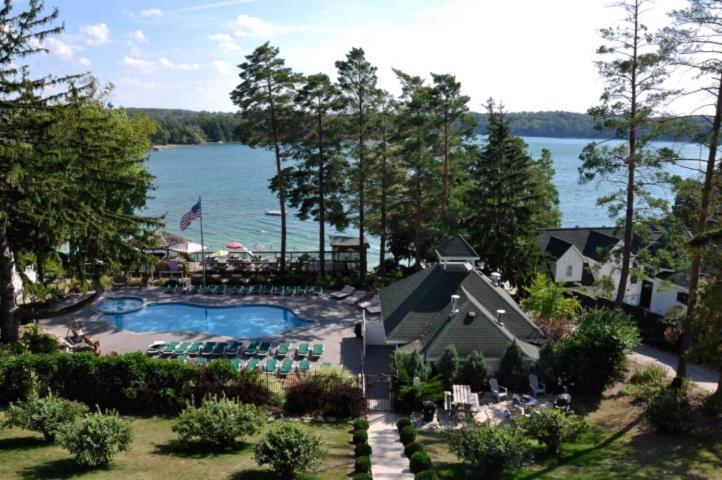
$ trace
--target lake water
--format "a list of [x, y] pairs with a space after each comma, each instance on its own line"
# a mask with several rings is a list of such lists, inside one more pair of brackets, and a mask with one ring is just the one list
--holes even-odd
[[[179, 230], [179, 219], [196, 202], [199, 195], [203, 198], [204, 230], [205, 244], [213, 250], [225, 247], [228, 242], [239, 242], [248, 246], [261, 242], [267, 250], [280, 250], [280, 217], [265, 216], [265, 211], [279, 208], [278, 200], [268, 188], [268, 181], [275, 173], [275, 163], [270, 151], [254, 150], [239, 144], [213, 145], [181, 147], [151, 152], [148, 168], [156, 178], [156, 187], [148, 206], [148, 212], [154, 215], [166, 214], [166, 229], [200, 242], [200, 232], [198, 219], [184, 233]], [[608, 184], [578, 184], [579, 153], [590, 140], [526, 137], [530, 152], [537, 159], [543, 147], [552, 151], [556, 173], [554, 181], [559, 191], [563, 226], [592, 226], [611, 225], [606, 209], [596, 205], [596, 198], [615, 189]], [[288, 250], [317, 250], [318, 231], [316, 223], [311, 221], [302, 222], [293, 215], [288, 215]], [[703, 153], [698, 146], [659, 142], [682, 151], [686, 158], [700, 158]], [[690, 176], [690, 170], [676, 166], [670, 168], [675, 174]], [[378, 253], [377, 245], [372, 241], [370, 256]], [[335, 234], [334, 230], [328, 227], [327, 234]], [[346, 234], [354, 234], [354, 230], [347, 230]]]

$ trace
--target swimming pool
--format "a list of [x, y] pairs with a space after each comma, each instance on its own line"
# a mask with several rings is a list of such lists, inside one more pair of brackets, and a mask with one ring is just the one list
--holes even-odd
[[158, 303], [147, 305], [145, 308], [125, 314], [103, 314], [102, 318], [111, 323], [117, 328], [134, 332], [177, 332], [202, 333], [239, 338], [258, 338], [283, 332], [295, 328], [307, 327], [312, 324], [301, 319], [292, 311], [285, 308], [267, 305], [244, 305], [217, 307], [210, 307], [179, 303]]

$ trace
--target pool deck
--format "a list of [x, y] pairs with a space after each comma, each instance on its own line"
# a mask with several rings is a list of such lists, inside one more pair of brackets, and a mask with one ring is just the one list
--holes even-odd
[[[324, 343], [324, 353], [320, 360], [312, 362], [315, 369], [320, 363], [329, 362], [335, 366], [341, 365], [355, 373], [360, 372], [362, 341], [354, 337], [354, 324], [363, 320], [361, 310], [352, 305], [347, 305], [323, 296], [306, 296], [290, 297], [270, 295], [186, 295], [165, 293], [164, 289], [159, 287], [144, 288], [121, 288], [106, 292], [99, 299], [125, 296], [142, 298], [146, 303], [184, 303], [202, 306], [267, 305], [286, 307], [303, 319], [314, 323], [309, 327], [289, 330], [271, 336], [257, 338], [275, 345], [283, 341], [296, 345], [300, 343]], [[82, 322], [83, 332], [100, 341], [103, 355], [111, 352], [124, 353], [144, 350], [154, 341], [227, 341], [234, 338], [216, 335], [172, 332], [164, 333], [137, 333], [118, 329], [103, 319], [93, 303], [72, 315]], [[39, 325], [47, 331], [61, 338], [65, 337], [70, 316], [64, 316], [40, 320]]]

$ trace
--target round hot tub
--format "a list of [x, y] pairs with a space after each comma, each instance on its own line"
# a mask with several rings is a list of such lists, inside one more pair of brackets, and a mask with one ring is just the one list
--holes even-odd
[[138, 311], [144, 308], [144, 302], [141, 298], [133, 297], [111, 297], [101, 300], [96, 306], [97, 309], [104, 314], [113, 315], [124, 314]]

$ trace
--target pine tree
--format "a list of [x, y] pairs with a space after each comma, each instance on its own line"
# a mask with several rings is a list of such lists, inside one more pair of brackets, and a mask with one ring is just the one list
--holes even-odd
[[555, 184], [553, 182], [553, 178], [556, 172], [553, 166], [553, 160], [550, 150], [546, 149], [542, 149], [540, 158], [533, 160], [533, 165], [531, 171], [534, 182], [537, 186], [540, 197], [539, 204], [544, 207], [536, 209], [533, 221], [539, 229], [559, 228], [561, 225], [562, 214], [559, 208], [559, 194]]
[[450, 387], [456, 379], [459, 373], [460, 364], [458, 352], [453, 344], [447, 346], [444, 350], [441, 357], [437, 360], [436, 367], [437, 371], [443, 380], [446, 387]]
[[371, 65], [366, 59], [363, 49], [353, 47], [346, 56], [345, 60], [337, 61], [335, 65], [338, 73], [338, 87], [344, 102], [345, 114], [348, 120], [347, 127], [347, 143], [351, 146], [348, 156], [354, 159], [351, 177], [352, 181], [351, 190], [356, 198], [357, 221], [359, 232], [360, 264], [360, 274], [362, 281], [365, 281], [367, 270], [367, 255], [365, 235], [366, 196], [367, 178], [368, 173], [366, 164], [370, 140], [370, 125], [375, 107], [374, 100], [378, 98], [376, 67]]
[[325, 226], [327, 222], [341, 231], [348, 226], [349, 220], [345, 210], [345, 178], [348, 166], [342, 151], [342, 129], [337, 113], [341, 107], [337, 91], [326, 74], [315, 74], [307, 77], [295, 96], [294, 101], [301, 116], [301, 134], [292, 149], [292, 157], [297, 161], [295, 165], [289, 168], [285, 178], [289, 178], [288, 193], [290, 204], [298, 209], [298, 217], [302, 220], [312, 217], [319, 225], [320, 273], [325, 273]]
[[293, 144], [297, 134], [297, 117], [293, 108], [294, 89], [301, 78], [285, 65], [285, 60], [279, 57], [279, 49], [266, 42], [246, 57], [246, 61], [239, 65], [241, 82], [230, 94], [232, 102], [241, 108], [241, 122], [237, 131], [241, 142], [252, 147], [260, 147], [273, 151], [276, 165], [276, 174], [269, 188], [278, 192], [281, 220], [281, 244], [280, 269], [283, 274], [286, 270], [286, 250], [287, 240], [286, 211], [287, 181], [282, 164], [283, 160], [289, 156], [289, 146]]

